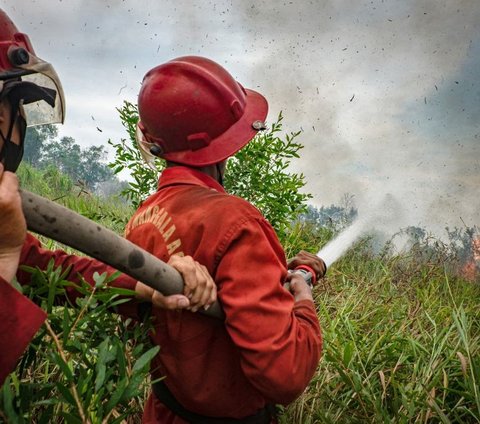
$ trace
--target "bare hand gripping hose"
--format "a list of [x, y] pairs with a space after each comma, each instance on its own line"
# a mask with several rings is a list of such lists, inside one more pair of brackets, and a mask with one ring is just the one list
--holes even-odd
[[[183, 279], [178, 271], [146, 251], [110, 230], [84, 217], [77, 213], [54, 202], [27, 191], [21, 190], [22, 205], [28, 229], [76, 249], [140, 281], [165, 295], [179, 294], [183, 293]], [[200, 310], [201, 313], [213, 317], [223, 319], [224, 315], [219, 303], [215, 302], [207, 311]]]

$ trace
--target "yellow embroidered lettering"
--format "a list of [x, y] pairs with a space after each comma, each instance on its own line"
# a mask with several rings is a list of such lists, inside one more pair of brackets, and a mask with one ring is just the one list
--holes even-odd
[[144, 218], [143, 223], [146, 223], [150, 221], [151, 213], [151, 208], [147, 208], [144, 214]]
[[[171, 221], [171, 217], [169, 215], [168, 218], [162, 225], [159, 229], [159, 231], [163, 234], [165, 229], [170, 222]], [[166, 216], [168, 215], [166, 214], [165, 214]]]
[[161, 226], [165, 220], [166, 216], [167, 218], [167, 214], [164, 210], [163, 213], [161, 215], [157, 215], [154, 219], [153, 221], [153, 225], [160, 231]]
[[167, 242], [170, 237], [175, 230], [176, 228], [174, 224], [172, 224], [172, 225], [163, 235], [165, 242]]
[[[177, 249], [181, 246], [181, 242], [180, 239], [177, 239], [169, 244], [168, 243], [167, 250], [169, 255], [170, 255]], [[183, 257], [183, 254], [182, 255]]]

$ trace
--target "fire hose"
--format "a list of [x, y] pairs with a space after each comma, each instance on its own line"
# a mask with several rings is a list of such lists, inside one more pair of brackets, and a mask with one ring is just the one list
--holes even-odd
[[[29, 230], [37, 233], [67, 245], [92, 257], [132, 277], [165, 295], [179, 294], [183, 293], [184, 282], [179, 272], [153, 255], [110, 230], [83, 216], [54, 202], [27, 191], [21, 189], [22, 206]], [[207, 311], [203, 310], [198, 311], [207, 316], [223, 319], [225, 314], [217, 300]]]

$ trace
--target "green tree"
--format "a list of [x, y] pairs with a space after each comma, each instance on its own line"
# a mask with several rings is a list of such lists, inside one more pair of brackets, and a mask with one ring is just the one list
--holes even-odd
[[109, 139], [108, 143], [115, 149], [115, 159], [109, 163], [109, 167], [113, 170], [114, 174], [127, 170], [133, 180], [123, 189], [121, 193], [126, 199], [130, 201], [135, 208], [139, 206], [142, 201], [155, 191], [157, 185], [159, 173], [165, 168], [165, 162], [159, 159], [155, 163], [155, 169], [148, 167], [143, 159], [137, 146], [135, 134], [138, 120], [138, 111], [137, 106], [125, 100], [123, 106], [116, 109], [119, 113], [121, 121], [128, 134], [128, 139], [121, 139], [118, 144]]
[[45, 143], [56, 138], [58, 135], [58, 130], [56, 126], [51, 124], [47, 124], [39, 126], [27, 128], [25, 139], [23, 160], [36, 167], [40, 166], [41, 161], [44, 151]]
[[53, 163], [58, 167], [60, 171], [68, 175], [75, 180], [79, 179], [81, 171], [79, 166], [81, 162], [81, 151], [80, 147], [72, 137], [63, 137], [59, 140], [52, 140], [44, 146], [44, 151], [40, 166], [45, 167]]
[[98, 183], [108, 181], [116, 178], [113, 173], [113, 172], [104, 161], [107, 159], [107, 152], [103, 146], [91, 146], [87, 149], [82, 150], [81, 171], [81, 179], [85, 182], [88, 187], [96, 188]]
[[[269, 130], [259, 134], [245, 147], [229, 160], [226, 171], [225, 180], [225, 188], [230, 193], [246, 199], [260, 209], [264, 215], [272, 224], [282, 239], [292, 220], [300, 213], [306, 210], [306, 201], [311, 198], [311, 194], [301, 193], [300, 189], [305, 185], [304, 174], [288, 173], [288, 168], [292, 159], [299, 157], [299, 151], [303, 146], [295, 140], [301, 132], [292, 133], [281, 136], [283, 118], [281, 113]], [[137, 206], [149, 195], [156, 190], [159, 173], [164, 169], [164, 161], [158, 160], [156, 164], [157, 169], [153, 170], [146, 166], [136, 145], [135, 137], [136, 125], [138, 121], [138, 111], [135, 105], [125, 101], [123, 106], [118, 109], [121, 120], [129, 135], [129, 139], [122, 139], [119, 143], [109, 142], [114, 148], [117, 154], [110, 166], [116, 174], [127, 169], [134, 179], [122, 193]]]
[[116, 179], [108, 165], [103, 162], [108, 154], [103, 146], [93, 146], [83, 149], [76, 143], [74, 138], [70, 137], [63, 137], [59, 140], [51, 140], [44, 145], [40, 166], [45, 168], [53, 164], [62, 172], [68, 175], [75, 181], [79, 181], [87, 187], [92, 190], [96, 189], [98, 183], [113, 179]]

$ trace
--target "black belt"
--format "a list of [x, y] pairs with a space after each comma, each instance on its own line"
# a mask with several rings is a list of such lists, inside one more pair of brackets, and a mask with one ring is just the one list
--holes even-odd
[[233, 418], [213, 417], [202, 416], [186, 409], [179, 403], [165, 384], [163, 380], [162, 380], [152, 385], [152, 388], [155, 395], [165, 406], [178, 416], [189, 423], [194, 424], [269, 424], [275, 415], [275, 409], [274, 405], [268, 405], [263, 408], [253, 415], [238, 419]]

